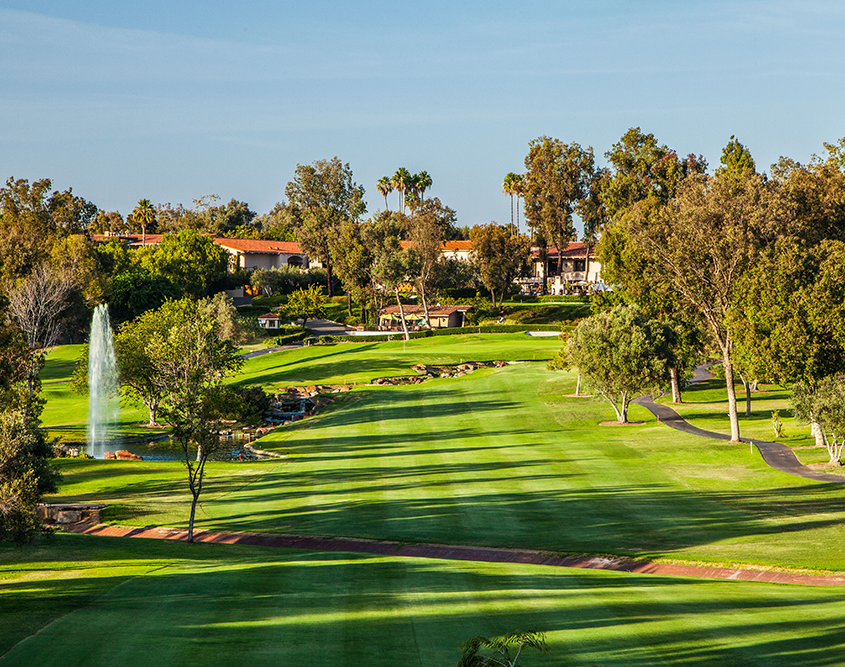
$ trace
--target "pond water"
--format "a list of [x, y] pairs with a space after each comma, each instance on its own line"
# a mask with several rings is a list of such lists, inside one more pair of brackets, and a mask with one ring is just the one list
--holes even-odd
[[[110, 442], [107, 451], [125, 450], [142, 457], [146, 461], [181, 461], [185, 458], [181, 446], [171, 438], [167, 437], [149, 441], [123, 442]], [[220, 447], [208, 459], [212, 461], [254, 460], [256, 456], [244, 448], [245, 444], [254, 441], [254, 436], [237, 434], [221, 437]], [[100, 459], [105, 458], [102, 451], [94, 457]]]

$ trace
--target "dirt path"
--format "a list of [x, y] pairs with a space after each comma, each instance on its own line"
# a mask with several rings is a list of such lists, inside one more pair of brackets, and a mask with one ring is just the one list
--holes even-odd
[[[426, 558], [499, 563], [513, 563], [612, 571], [639, 574], [808, 585], [833, 586], [845, 586], [845, 573], [823, 574], [778, 571], [745, 567], [727, 567], [685, 564], [674, 564], [590, 555], [566, 556], [532, 550], [480, 547], [456, 545], [414, 544], [364, 539], [263, 533], [195, 531], [195, 541], [204, 543], [248, 545], [322, 552], [362, 553], [396, 557]], [[99, 524], [91, 526], [80, 525], [68, 527], [69, 531], [91, 535], [187, 541], [187, 531], [153, 527], [137, 528]]]
[[[841, 476], [817, 471], [807, 467], [800, 463], [790, 448], [780, 443], [754, 439], [741, 438], [742, 442], [750, 443], [757, 448], [765, 462], [771, 467], [785, 473], [821, 482], [845, 484], [845, 476]], [[633, 401], [649, 410], [663, 423], [671, 428], [687, 433], [705, 438], [729, 441], [730, 435], [705, 430], [692, 425], [681, 417], [678, 413], [668, 406], [663, 404], [656, 404], [650, 396], [642, 396]], [[706, 364], [696, 368], [692, 382], [696, 383], [713, 377]]]

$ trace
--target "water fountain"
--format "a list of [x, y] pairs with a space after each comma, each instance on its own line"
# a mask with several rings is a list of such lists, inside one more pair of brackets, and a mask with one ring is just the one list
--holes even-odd
[[103, 458], [106, 449], [114, 449], [114, 443], [109, 441], [108, 429], [116, 422], [119, 410], [117, 365], [107, 305], [103, 304], [96, 307], [92, 320], [88, 356], [88, 378], [89, 396], [86, 452], [96, 458]]

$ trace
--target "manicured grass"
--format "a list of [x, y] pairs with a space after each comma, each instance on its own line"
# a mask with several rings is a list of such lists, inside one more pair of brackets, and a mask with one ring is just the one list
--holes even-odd
[[[198, 517], [198, 528], [358, 536], [418, 542], [460, 543], [845, 571], [845, 488], [784, 475], [767, 467], [746, 445], [710, 441], [669, 430], [636, 405], [629, 416], [641, 426], [598, 427], [613, 416], [609, 405], [583, 398], [564, 398], [574, 390], [574, 375], [546, 371], [543, 361], [557, 352], [561, 341], [510, 334], [321, 346], [269, 355], [248, 361], [239, 380], [274, 388], [293, 384], [365, 382], [377, 376], [407, 374], [412, 363], [447, 364], [470, 360], [539, 360], [403, 387], [357, 387], [316, 416], [277, 430], [258, 444], [288, 455], [287, 459], [246, 463], [211, 463]], [[526, 627], [547, 631], [551, 656], [526, 655], [526, 664], [643, 667], [654, 665], [838, 665], [845, 650], [841, 589], [640, 576], [523, 565], [457, 562], [61, 535], [52, 542], [24, 548], [0, 545], [0, 665], [339, 665], [456, 664], [461, 642], [478, 634], [495, 635]], [[189, 501], [184, 470], [179, 463], [60, 460], [65, 479], [55, 499], [107, 502], [103, 520], [130, 525], [186, 525]], [[714, 382], [687, 393], [682, 411], [703, 428], [724, 429], [723, 390]], [[74, 406], [85, 404], [57, 384], [44, 412], [54, 430], [79, 428]], [[749, 433], [770, 428], [768, 410], [785, 399], [773, 393], [754, 405], [757, 417], [743, 424]]]
[[264, 355], [247, 361], [240, 376], [235, 380], [240, 383], [259, 384], [273, 388], [290, 384], [319, 383], [333, 384], [350, 383], [365, 384], [378, 377], [414, 374], [410, 367], [417, 363], [434, 364], [457, 364], [469, 361], [522, 361], [551, 359], [562, 348], [562, 342], [555, 337], [545, 338], [530, 337], [523, 333], [508, 334], [472, 334], [425, 338], [381, 343], [363, 342], [320, 345]]
[[[600, 427], [598, 423], [612, 418], [610, 407], [588, 399], [563, 398], [575, 388], [572, 374], [546, 372], [543, 364], [519, 364], [496, 370], [483, 370], [459, 379], [440, 379], [409, 387], [362, 388], [339, 396], [336, 404], [315, 417], [280, 429], [260, 441], [261, 447], [290, 455], [283, 461], [244, 464], [213, 463], [198, 525], [207, 528], [357, 536], [408, 541], [516, 546], [572, 552], [603, 552], [715, 562], [743, 562], [845, 571], [840, 543], [845, 533], [845, 487], [815, 483], [774, 471], [744, 444], [712, 443], [659, 426], [644, 409], [634, 406], [630, 418], [645, 421], [642, 426]], [[67, 461], [59, 498], [116, 503], [111, 520], [127, 523], [183, 525], [188, 512], [185, 485], [179, 464]]]
[[40, 377], [43, 383], [63, 381], [70, 381], [77, 361], [84, 352], [85, 345], [81, 344], [76, 345], [64, 345], [51, 348], [46, 357], [45, 366], [42, 370]]
[[[799, 461], [806, 465], [827, 464], [829, 459], [826, 449], [815, 447], [815, 440], [810, 435], [810, 426], [795, 419], [789, 406], [789, 391], [776, 385], [761, 385], [758, 391], [751, 393], [751, 415], [746, 415], [746, 399], [743, 385], [737, 385], [737, 396], [741, 437], [779, 442], [792, 448]], [[667, 397], [660, 399], [693, 424], [701, 428], [730, 435], [730, 427], [724, 380], [712, 379], [691, 387], [683, 392], [683, 404], [671, 404]], [[776, 437], [772, 426], [772, 413], [775, 409], [779, 411], [783, 427], [783, 437]], [[828, 472], [845, 474], [845, 466], [830, 469], [824, 468]]]
[[0, 546], [0, 652], [3, 665], [142, 667], [149, 665], [371, 665], [375, 667], [409, 664], [437, 667], [458, 663], [460, 643], [478, 634], [493, 636], [524, 627], [546, 630], [551, 655], [525, 654], [525, 663], [534, 666], [602, 664], [608, 667], [649, 667], [653, 665], [748, 666], [836, 665], [841, 663], [845, 609], [839, 589], [637, 576], [524, 565], [475, 563], [338, 554], [317, 554], [271, 549], [60, 535], [53, 544], [24, 550]]

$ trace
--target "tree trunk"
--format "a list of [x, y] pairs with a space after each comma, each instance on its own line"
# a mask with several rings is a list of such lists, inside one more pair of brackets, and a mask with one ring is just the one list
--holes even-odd
[[586, 245], [585, 272], [584, 270], [584, 281], [589, 282], [590, 255], [591, 245], [592, 244], [588, 243]]
[[580, 394], [581, 378], [581, 373], [578, 373], [577, 378], [576, 384], [575, 395], [577, 398]]
[[673, 366], [670, 370], [670, 382], [672, 397], [672, 402], [676, 404], [683, 403], [682, 399], [679, 381], [679, 369]]
[[408, 333], [407, 323], [405, 319], [404, 309], [400, 299], [398, 285], [395, 289], [395, 292], [397, 303], [399, 307], [400, 313], [403, 329], [404, 334], [404, 338], [406, 341], [410, 340], [409, 331]]
[[197, 446], [196, 463], [200, 463], [202, 459], [202, 444], [198, 444]]
[[330, 299], [333, 296], [332, 287], [332, 279], [331, 262], [327, 260], [325, 265], [327, 276], [327, 294]]
[[198, 494], [192, 494], [192, 500], [190, 512], [188, 534], [187, 541], [193, 543], [194, 539], [193, 532], [194, 523], [196, 506], [198, 501]]
[[352, 317], [353, 313], [352, 312], [352, 301], [351, 292], [347, 291], [347, 299], [348, 317]]
[[424, 289], [422, 286], [422, 279], [418, 285], [420, 295], [424, 310], [425, 325], [429, 330], [433, 328], [430, 323], [430, 319], [429, 308], [426, 294]]
[[627, 394], [623, 394], [622, 399], [621, 419], [619, 419], [620, 423], [628, 423], [628, 417], [629, 399]]
[[817, 421], [811, 421], [811, 434], [815, 439], [816, 447], [825, 447], [826, 443], [824, 433]]
[[744, 378], [746, 377], [741, 376], [745, 391], [745, 395], [746, 407], [745, 416], [750, 417], [751, 415], [751, 386], [749, 382]]
[[152, 427], [157, 426], [156, 417], [158, 404], [158, 400], [153, 400], [149, 401], [146, 401], [145, 404], [149, 412], [149, 426]]
[[730, 352], [729, 343], [725, 342], [721, 347], [723, 364], [725, 375], [731, 433], [731, 442], [740, 442], [740, 432], [738, 418], [736, 399], [736, 393], [734, 383], [734, 374]]

